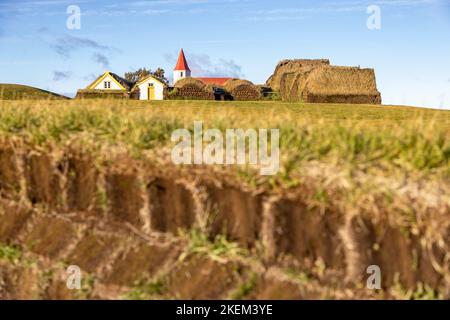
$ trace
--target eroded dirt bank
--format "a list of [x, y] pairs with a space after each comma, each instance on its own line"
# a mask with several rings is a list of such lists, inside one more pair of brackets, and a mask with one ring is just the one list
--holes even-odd
[[[134, 159], [124, 150], [97, 150], [75, 143], [62, 148], [36, 147], [15, 138], [0, 143], [0, 241], [3, 252], [0, 256], [0, 298], [45, 298], [52, 299], [93, 298], [185, 298], [189, 299], [238, 298], [275, 299], [380, 297], [393, 298], [426, 297], [448, 297], [450, 286], [450, 206], [448, 185], [407, 179], [378, 180], [356, 173], [351, 181], [325, 167], [311, 166], [292, 188], [268, 187], [264, 184], [247, 184], [229, 172], [203, 167], [177, 167], [164, 160]], [[66, 268], [70, 265], [77, 265], [83, 270], [83, 290], [70, 291], [66, 287]], [[372, 264], [381, 268], [382, 290], [374, 291], [366, 288], [367, 268]]]

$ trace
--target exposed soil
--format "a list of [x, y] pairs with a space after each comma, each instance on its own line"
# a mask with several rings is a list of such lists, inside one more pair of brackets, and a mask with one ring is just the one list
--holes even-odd
[[[415, 291], [420, 283], [439, 297], [448, 297], [450, 286], [450, 228], [449, 223], [450, 205], [446, 197], [437, 197], [433, 202], [419, 195], [411, 201], [405, 188], [403, 204], [417, 210], [414, 224], [395, 205], [387, 206], [382, 200], [374, 198], [367, 207], [341, 202], [346, 191], [340, 185], [327, 182], [328, 201], [317, 202], [317, 190], [324, 187], [323, 180], [312, 178], [290, 190], [278, 191], [241, 185], [224, 174], [204, 168], [192, 172], [188, 169], [133, 159], [127, 155], [110, 153], [101, 161], [102, 155], [82, 152], [71, 147], [56, 151], [3, 143], [0, 147], [0, 247], [15, 248], [21, 254], [13, 259], [0, 254], [0, 299], [44, 299], [151, 298], [215, 299], [232, 297], [242, 299], [365, 298], [403, 298], [408, 290]], [[238, 255], [225, 248], [193, 251], [191, 240], [185, 236], [192, 228], [205, 233], [212, 244], [217, 236], [222, 235], [246, 250]], [[70, 265], [79, 265], [86, 280], [81, 291], [68, 290], [65, 284], [65, 268]], [[367, 268], [377, 264], [382, 270], [382, 290], [366, 290]]]

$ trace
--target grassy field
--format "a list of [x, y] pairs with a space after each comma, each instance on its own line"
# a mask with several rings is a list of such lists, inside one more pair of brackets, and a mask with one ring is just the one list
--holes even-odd
[[193, 129], [193, 120], [203, 121], [205, 128], [218, 128], [224, 131], [228, 128], [279, 128], [281, 135], [281, 151], [284, 177], [299, 171], [305, 162], [317, 161], [364, 170], [377, 170], [385, 173], [391, 170], [397, 170], [424, 175], [448, 176], [450, 169], [450, 112], [406, 107], [354, 105], [329, 105], [271, 102], [235, 102], [165, 101], [152, 103], [135, 101], [30, 101], [0, 102], [0, 134], [21, 136], [42, 144], [49, 142], [62, 142], [79, 136], [99, 144], [125, 145], [137, 153], [163, 148], [171, 145], [170, 138], [172, 131], [179, 128]]
[[45, 99], [54, 100], [63, 100], [68, 98], [48, 91], [28, 86], [23, 85], [11, 84], [0, 84], [0, 99], [9, 100], [18, 100], [22, 99], [39, 100]]
[[[78, 235], [80, 247], [67, 242], [69, 229], [88, 230], [92, 227], [115, 238], [121, 235], [111, 250], [119, 250], [131, 240], [130, 231], [147, 242], [141, 254], [106, 254], [103, 263], [110, 265], [109, 256], [119, 257], [114, 283], [134, 287], [142, 273], [154, 268], [153, 263], [158, 259], [163, 234], [180, 240], [184, 249], [170, 268], [154, 267], [158, 272], [130, 292], [130, 298], [142, 298], [142, 290], [164, 297], [209, 298], [229, 297], [225, 290], [216, 289], [233, 276], [227, 273], [215, 280], [214, 275], [223, 274], [225, 264], [242, 264], [245, 269], [232, 296], [242, 298], [298, 298], [298, 292], [305, 292], [301, 298], [316, 298], [383, 297], [399, 299], [446, 298], [450, 287], [450, 112], [406, 107], [351, 105], [329, 105], [273, 102], [238, 102], [172, 101], [156, 102], [88, 100], [49, 101], [0, 101], [0, 200], [8, 200], [7, 204], [0, 201], [0, 255], [12, 271], [18, 268], [13, 262], [33, 253], [46, 257], [60, 245], [68, 266], [75, 264], [88, 269], [99, 260], [97, 252], [107, 252], [109, 240], [94, 241], [90, 233]], [[262, 177], [254, 167], [175, 166], [167, 156], [173, 145], [170, 138], [173, 130], [181, 128], [193, 129], [194, 121], [202, 121], [205, 129], [280, 128], [281, 171], [275, 176]], [[383, 291], [365, 290], [366, 268], [370, 265], [379, 265], [382, 271]], [[11, 207], [33, 209], [32, 227]], [[187, 257], [209, 259], [219, 266], [215, 269], [209, 260], [186, 264], [186, 272], [177, 265]], [[186, 274], [204, 274], [201, 267], [212, 274], [182, 281], [176, 277]], [[21, 252], [7, 242], [3, 250], [1, 239], [17, 238]], [[101, 282], [112, 277], [94, 269], [95, 280]], [[46, 268], [63, 272], [52, 259]], [[25, 236], [18, 237], [16, 231], [22, 224]], [[22, 239], [40, 244], [29, 247]], [[170, 254], [179, 251], [168, 245]], [[195, 295], [206, 290], [210, 295]]]

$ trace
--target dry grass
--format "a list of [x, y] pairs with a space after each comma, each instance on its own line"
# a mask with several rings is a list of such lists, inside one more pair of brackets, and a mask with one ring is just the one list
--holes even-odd
[[302, 96], [303, 101], [318, 103], [351, 103], [355, 104], [360, 103], [381, 104], [381, 95], [376, 86], [375, 73], [373, 69], [362, 69], [354, 67], [338, 67], [332, 66], [330, 67], [320, 67], [312, 70], [305, 80], [300, 83], [301, 87], [300, 91]]
[[79, 91], [78, 89], [75, 99], [100, 99], [98, 98], [107, 99], [129, 99], [129, 93], [125, 91], [121, 90], [112, 90], [104, 91], [106, 90], [88, 89], [80, 89]]
[[377, 89], [374, 69], [361, 69], [358, 67], [348, 67], [330, 66], [329, 60], [287, 60], [279, 63], [276, 68], [274, 74], [268, 79], [267, 83], [273, 90], [278, 91], [284, 101], [302, 101], [312, 103], [336, 103], [359, 104], [381, 104], [381, 94]]
[[355, 67], [327, 67], [320, 67], [312, 70], [305, 84], [305, 90], [307, 94], [310, 93], [320, 95], [379, 95], [376, 84], [374, 69], [362, 69]]
[[194, 85], [202, 89], [204, 89], [206, 86], [203, 82], [197, 79], [193, 78], [185, 78], [178, 80], [175, 84], [175, 88], [182, 88], [187, 85]]
[[212, 88], [207, 86], [201, 81], [197, 79], [193, 78], [185, 78], [176, 82], [175, 86], [175, 90], [171, 93], [170, 97], [177, 99], [200, 100], [214, 100], [214, 93]]
[[168, 101], [156, 102], [91, 100], [93, 101], [42, 102], [0, 102], [0, 134], [5, 135], [22, 136], [42, 144], [51, 141], [61, 142], [80, 135], [88, 137], [100, 144], [125, 144], [138, 151], [154, 149], [170, 144], [170, 137], [172, 130], [182, 127], [191, 129], [195, 120], [203, 120], [205, 128], [279, 128], [281, 132], [281, 148], [284, 164], [289, 172], [301, 170], [301, 163], [313, 160], [374, 169], [381, 165], [385, 168], [405, 171], [440, 175], [449, 173], [450, 144], [449, 140], [450, 112], [402, 107], [377, 107], [361, 105], [323, 105], [292, 103], [262, 102]]
[[[253, 223], [241, 222], [262, 220], [262, 244], [268, 259], [289, 254], [299, 259], [321, 257], [322, 269], [340, 270], [339, 282], [346, 277], [354, 281], [369, 264], [381, 265], [386, 288], [394, 290], [396, 273], [400, 276], [399, 284], [414, 288], [424, 281], [432, 287], [431, 292], [447, 293], [450, 282], [449, 262], [450, 164], [450, 112], [402, 107], [359, 105], [338, 105], [262, 102], [167, 101], [155, 102], [100, 100], [82, 101], [49, 101], [0, 102], [0, 136], [5, 143], [1, 165], [10, 168], [7, 151], [22, 149], [23, 155], [52, 154], [62, 162], [53, 160], [52, 165], [56, 168], [70, 158], [71, 147], [80, 146], [89, 150], [86, 154], [105, 172], [122, 169], [121, 173], [144, 172], [148, 177], [186, 182], [186, 188], [192, 183], [210, 188], [195, 188], [194, 195], [204, 209], [216, 193], [219, 212], [226, 221], [235, 221], [239, 228], [226, 230], [228, 237], [240, 239], [242, 229], [254, 235]], [[223, 131], [228, 128], [279, 128], [281, 135], [281, 171], [276, 177], [260, 177], [253, 168], [243, 167], [174, 166], [165, 156], [172, 146], [170, 135], [174, 129], [185, 128], [192, 131], [195, 120], [203, 121], [204, 129], [217, 128]], [[134, 222], [135, 204], [144, 198], [130, 191], [130, 184], [123, 178], [105, 180], [110, 187], [106, 188], [106, 207], [112, 211], [120, 209], [131, 214], [114, 216]], [[191, 233], [190, 251], [222, 257], [224, 252], [240, 257], [241, 250], [222, 237], [211, 244], [202, 235]], [[167, 191], [160, 216], [172, 220], [168, 208], [177, 201], [184, 212], [188, 211], [185, 197], [176, 196], [176, 192]], [[44, 189], [51, 186], [51, 181], [40, 180], [35, 189]], [[259, 195], [263, 195], [263, 209], [251, 205]], [[306, 271], [316, 270], [309, 264], [305, 261]], [[143, 191], [144, 183], [136, 183], [137, 189]], [[87, 181], [80, 175], [79, 179], [86, 187]]]
[[260, 100], [261, 96], [260, 88], [255, 85], [251, 82], [247, 80], [235, 79], [229, 79], [224, 85], [224, 89], [232, 96], [234, 100], [243, 101], [251, 101]]
[[309, 72], [314, 68], [319, 66], [323, 66], [330, 65], [330, 61], [326, 59], [313, 60], [301, 59], [297, 59], [295, 60], [284, 60], [279, 62], [275, 69], [274, 73], [267, 81], [267, 85], [271, 87], [272, 89], [276, 91], [280, 90], [281, 83], [281, 79], [285, 73], [300, 73], [305, 74]]

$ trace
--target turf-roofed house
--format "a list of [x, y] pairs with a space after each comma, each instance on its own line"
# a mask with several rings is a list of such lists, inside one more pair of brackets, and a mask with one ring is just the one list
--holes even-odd
[[[147, 76], [136, 82], [131, 82], [112, 72], [107, 71], [96, 79], [84, 89], [78, 90], [77, 98], [81, 99], [86, 98], [120, 98], [140, 100], [164, 100], [167, 92], [172, 89], [164, 80], [152, 75]], [[174, 85], [182, 79], [191, 79], [191, 70], [187, 62], [183, 49], [181, 49], [178, 59], [173, 72]], [[209, 78], [197, 78], [198, 81], [202, 83], [202, 86], [220, 86], [232, 78]]]
[[[139, 100], [164, 100], [168, 91], [173, 89], [164, 80], [152, 75], [147, 76], [137, 82], [133, 83], [110, 71], [107, 71], [94, 81], [84, 89], [78, 90], [77, 98], [127, 98]], [[206, 98], [214, 99], [213, 88], [220, 87], [232, 78], [225, 77], [191, 78], [191, 72], [185, 55], [183, 49], [181, 49], [176, 65], [173, 71], [174, 86], [178, 83], [178, 88], [181, 84], [191, 83], [198, 83], [200, 89], [190, 90], [181, 90], [188, 97], [191, 95], [186, 91], [196, 92], [191, 96], [194, 98], [201, 98], [202, 94]], [[208, 85], [208, 90], [205, 89]]]
[[170, 99], [193, 100], [217, 100], [254, 101], [268, 98], [294, 102], [319, 103], [376, 104], [381, 104], [381, 94], [377, 88], [375, 73], [374, 69], [355, 67], [331, 65], [329, 59], [303, 59], [283, 60], [277, 65], [273, 74], [264, 85], [255, 85], [251, 81], [226, 77], [193, 77], [183, 49], [181, 49], [177, 62], [173, 71], [173, 83], [170, 87], [166, 80], [158, 78], [153, 73], [134, 82], [130, 82], [114, 73], [108, 71], [99, 77], [85, 89], [78, 91], [77, 98], [120, 98], [140, 100], [163, 100]]
[[164, 100], [164, 91], [166, 90], [167, 84], [164, 80], [158, 78], [152, 75], [147, 76], [135, 83], [128, 81], [116, 74], [106, 70], [106, 72], [89, 85], [86, 89], [78, 90], [77, 98], [128, 98], [140, 100]]

